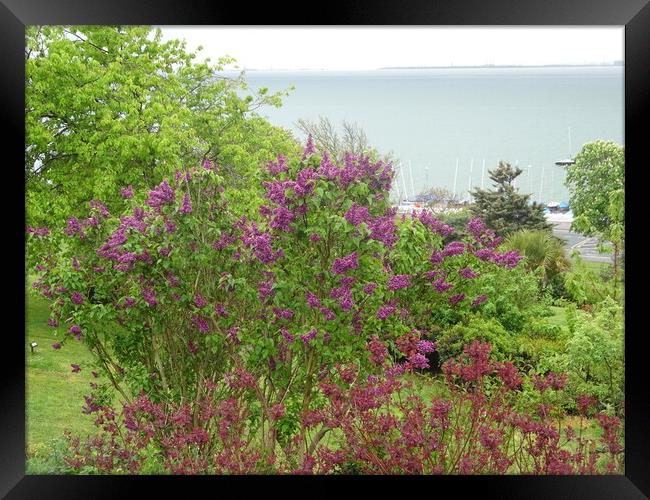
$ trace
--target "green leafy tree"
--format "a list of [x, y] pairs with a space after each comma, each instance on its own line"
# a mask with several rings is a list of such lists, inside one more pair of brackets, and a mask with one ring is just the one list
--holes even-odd
[[281, 94], [270, 95], [265, 88], [248, 95], [243, 76], [229, 79], [218, 74], [232, 58], [220, 58], [216, 64], [193, 62], [197, 54], [186, 51], [184, 42], [174, 40], [163, 42], [160, 31], [147, 26], [31, 26], [26, 30], [26, 133], [25, 156], [26, 199], [28, 223], [35, 225], [59, 223], [63, 217], [83, 211], [91, 199], [101, 199], [111, 210], [123, 208], [120, 186], [153, 187], [166, 175], [206, 159], [223, 166], [222, 172], [236, 186], [258, 184], [249, 182], [262, 161], [269, 161], [278, 153], [294, 151], [296, 146], [289, 133], [273, 126], [251, 114], [262, 105], [279, 106]]
[[489, 171], [489, 177], [494, 182], [495, 190], [485, 190], [477, 187], [471, 194], [475, 201], [471, 208], [473, 216], [481, 218], [487, 226], [501, 236], [506, 236], [522, 229], [531, 229], [546, 230], [551, 229], [543, 214], [543, 207], [535, 202], [529, 204], [530, 195], [525, 195], [518, 192], [513, 183], [516, 178], [523, 172], [519, 167], [513, 167], [508, 163], [500, 161], [498, 166], [494, 169]]
[[597, 236], [612, 243], [614, 255], [614, 290], [619, 280], [621, 272], [621, 257], [624, 247], [624, 174], [625, 166], [624, 147], [611, 141], [601, 140], [585, 144], [575, 159], [575, 163], [567, 167], [565, 183], [571, 193], [570, 202], [574, 216], [572, 228], [580, 233], [591, 236]]

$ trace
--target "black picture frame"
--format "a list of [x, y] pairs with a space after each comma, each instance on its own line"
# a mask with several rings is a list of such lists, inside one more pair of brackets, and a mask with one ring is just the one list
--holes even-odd
[[[0, 495], [10, 498], [112, 498], [134, 492], [133, 486], [145, 486], [150, 497], [159, 492], [186, 494], [188, 486], [207, 486], [212, 496], [224, 494], [224, 485], [246, 497], [251, 487], [273, 488], [283, 495], [293, 493], [310, 495], [340, 492], [362, 479], [366, 490], [384, 489], [388, 480], [404, 492], [421, 491], [426, 495], [441, 494], [440, 486], [450, 487], [454, 496], [476, 488], [482, 497], [509, 498], [647, 498], [650, 493], [649, 426], [650, 402], [647, 383], [647, 355], [642, 345], [646, 331], [639, 327], [644, 295], [633, 290], [642, 290], [641, 259], [642, 173], [645, 138], [642, 123], [648, 115], [648, 91], [650, 83], [650, 6], [646, 0], [427, 0], [367, 4], [339, 1], [298, 5], [286, 9], [303, 15], [291, 23], [281, 4], [219, 3], [203, 0], [188, 0], [176, 3], [151, 0], [101, 2], [85, 0], [0, 0], [0, 98], [3, 124], [7, 127], [3, 136], [5, 223], [12, 225], [11, 242], [24, 241], [24, 220], [15, 215], [20, 202], [18, 186], [25, 186], [20, 163], [24, 158], [24, 26], [37, 24], [274, 25], [563, 25], [625, 25], [625, 145], [627, 185], [626, 194], [626, 259], [627, 263], [625, 316], [626, 334], [626, 411], [625, 476], [500, 476], [469, 476], [370, 478], [333, 477], [306, 478], [272, 477], [192, 478], [191, 483], [181, 477], [47, 476], [25, 476], [25, 373], [23, 328], [3, 328], [3, 375], [0, 379], [3, 406], [0, 415]], [[5, 320], [25, 309], [24, 296], [11, 293], [25, 285], [24, 269], [12, 264], [7, 255], [3, 273], [7, 278], [13, 270], [12, 280], [5, 279], [7, 296], [16, 303], [5, 309]], [[16, 263], [24, 258], [24, 244], [16, 245]]]

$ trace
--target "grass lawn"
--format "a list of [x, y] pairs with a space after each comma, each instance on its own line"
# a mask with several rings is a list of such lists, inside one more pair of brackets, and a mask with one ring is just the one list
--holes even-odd
[[[94, 380], [91, 367], [92, 358], [82, 343], [73, 340], [68, 342], [59, 350], [52, 349], [51, 345], [62, 338], [63, 333], [62, 328], [55, 329], [47, 326], [49, 311], [48, 303], [44, 299], [27, 295], [25, 352], [26, 360], [26, 449], [28, 460], [33, 459], [37, 461], [51, 454], [53, 449], [64, 434], [64, 430], [68, 429], [77, 434], [85, 434], [94, 429], [92, 416], [84, 415], [81, 410], [85, 403], [84, 396], [91, 391], [89, 383]], [[80, 364], [82, 370], [77, 373], [72, 373], [70, 363]], [[29, 344], [33, 341], [39, 343], [32, 355]], [[28, 464], [28, 472], [32, 472]]]
[[546, 318], [545, 318], [547, 322], [553, 325], [564, 327], [566, 326], [566, 311], [564, 307], [554, 306], [550, 306], [550, 308], [552, 315]]

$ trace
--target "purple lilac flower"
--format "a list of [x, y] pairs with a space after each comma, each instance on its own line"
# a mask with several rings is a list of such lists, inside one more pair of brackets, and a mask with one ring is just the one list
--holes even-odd
[[313, 140], [312, 136], [309, 134], [303, 154], [302, 158], [303, 160], [314, 153], [315, 151]]
[[73, 292], [71, 296], [71, 300], [76, 304], [79, 305], [83, 303], [84, 299], [82, 294], [78, 292]]
[[310, 168], [305, 168], [298, 172], [295, 183], [293, 185], [293, 190], [296, 195], [302, 197], [312, 193], [314, 187], [315, 181], [318, 177], [318, 175], [314, 169]]
[[56, 342], [51, 345], [51, 347], [56, 350], [57, 350], [61, 348], [61, 344], [57, 342]]
[[444, 255], [442, 252], [438, 251], [433, 251], [431, 256], [429, 260], [431, 264], [435, 265], [438, 264], [442, 263], [444, 259]]
[[77, 335], [81, 333], [81, 329], [78, 325], [74, 324], [76, 325], [72, 325], [69, 330], [69, 333]]
[[255, 255], [262, 264], [271, 264], [282, 255], [280, 252], [273, 252], [272, 247], [272, 237], [270, 233], [260, 231], [254, 221], [249, 227], [244, 227], [243, 229], [244, 233], [241, 238], [242, 242], [249, 248], [252, 249]]
[[278, 180], [274, 181], [266, 181], [262, 183], [266, 190], [265, 197], [280, 206], [286, 206], [290, 201], [286, 194], [287, 189], [293, 188], [295, 184], [293, 181], [285, 181]]
[[470, 267], [465, 267], [460, 270], [459, 273], [462, 277], [468, 279], [472, 279], [478, 277], [479, 275], [473, 271]]
[[121, 194], [124, 199], [130, 199], [134, 196], [133, 187], [130, 185], [125, 188], [121, 188]]
[[353, 204], [344, 215], [345, 219], [351, 224], [355, 227], [368, 220], [370, 216], [368, 209], [368, 207]]
[[176, 229], [176, 225], [170, 220], [166, 218], [164, 220], [165, 227], [168, 233], [174, 233]]
[[347, 276], [349, 277], [344, 277], [340, 278], [339, 282], [341, 287], [348, 288], [352, 287], [356, 281], [356, 278], [352, 276]]
[[409, 357], [409, 361], [414, 368], [425, 369], [430, 367], [429, 363], [427, 359], [422, 353], [416, 352]]
[[284, 339], [289, 343], [291, 343], [295, 341], [295, 336], [289, 333], [289, 332], [286, 328], [282, 328], [280, 331]]
[[31, 226], [27, 226], [27, 233], [32, 234], [36, 236], [42, 237], [47, 236], [50, 234], [49, 228], [44, 226], [45, 227], [35, 228]]
[[354, 157], [350, 155], [346, 155], [345, 162], [345, 167], [339, 171], [339, 183], [341, 187], [345, 188], [356, 180], [361, 177], [362, 173], [360, 169], [354, 164]]
[[159, 253], [165, 257], [168, 257], [170, 253], [170, 248], [164, 247], [163, 247], [159, 249]]
[[154, 290], [151, 288], [147, 288], [143, 289], [142, 294], [144, 301], [149, 305], [153, 307], [154, 306], [158, 303], [155, 294]]
[[391, 248], [399, 238], [396, 233], [396, 227], [394, 221], [394, 217], [397, 209], [388, 209], [383, 216], [369, 219], [367, 222], [368, 227], [371, 231], [369, 238], [375, 240], [382, 242], [387, 248]]
[[59, 324], [56, 318], [50, 317], [48, 320], [48, 326], [55, 328], [59, 326]]
[[259, 283], [258, 290], [258, 295], [260, 300], [264, 300], [273, 296], [274, 294], [273, 286], [274, 284], [274, 276], [272, 272], [267, 271], [265, 274], [266, 280]]
[[183, 198], [182, 205], [180, 209], [180, 213], [184, 214], [188, 214], [192, 212], [192, 206], [189, 194], [185, 193]]
[[490, 260], [494, 257], [494, 253], [492, 250], [488, 249], [479, 249], [474, 252], [474, 255], [481, 260], [486, 261]]
[[159, 209], [166, 204], [174, 203], [175, 197], [175, 193], [168, 183], [167, 180], [163, 180], [159, 186], [149, 192], [149, 196], [145, 203], [153, 208], [157, 208]]
[[67, 226], [64, 232], [67, 236], [74, 236], [75, 234], [82, 238], [85, 236], [81, 225], [79, 221], [76, 217], [70, 217], [67, 222]]
[[383, 305], [379, 308], [379, 309], [376, 314], [376, 318], [382, 320], [386, 319], [392, 315], [395, 311], [396, 307], [393, 303], [388, 303]]
[[427, 210], [422, 210], [419, 214], [419, 221], [424, 225], [434, 232], [439, 234], [444, 237], [448, 236], [454, 231], [452, 227], [446, 224], [435, 218], [431, 212]]
[[330, 309], [326, 307], [322, 307], [321, 306], [320, 311], [322, 313], [326, 320], [331, 321], [335, 320], [336, 316], [334, 312]]
[[310, 242], [311, 240], [314, 244], [315, 243], [321, 240], [321, 238], [318, 234], [314, 233], [313, 232], [310, 236]]
[[453, 283], [448, 283], [444, 281], [444, 278], [440, 278], [433, 282], [433, 286], [435, 290], [439, 292], [443, 292], [447, 291], [453, 287]]
[[167, 279], [169, 286], [173, 288], [176, 287], [180, 285], [180, 279], [174, 275], [170, 270], [167, 274]]
[[494, 254], [493, 259], [495, 263], [501, 266], [505, 267], [509, 269], [516, 267], [519, 262], [524, 257], [517, 252], [518, 251], [514, 251], [509, 251], [502, 254]]
[[239, 331], [239, 327], [235, 326], [233, 326], [227, 330], [228, 335], [230, 339], [235, 345], [239, 345], [241, 342], [238, 336]]
[[292, 319], [294, 315], [293, 311], [288, 309], [276, 308], [274, 306], [273, 311], [274, 313], [277, 318], [288, 319]]
[[175, 172], [175, 173], [174, 177], [177, 182], [182, 181], [184, 181], [188, 182], [191, 180], [191, 176], [189, 171], [187, 169], [183, 174], [178, 168]]
[[77, 373], [81, 371], [81, 369], [79, 365], [77, 364], [71, 364], [71, 370], [73, 373]]
[[326, 179], [330, 181], [335, 179], [339, 176], [340, 168], [332, 162], [329, 156], [326, 151], [323, 153], [319, 167], [317, 171], [321, 178]]
[[321, 306], [321, 303], [319, 299], [311, 292], [306, 290], [305, 295], [308, 304], [310, 308], [317, 308]]
[[311, 330], [306, 334], [300, 336], [300, 338], [305, 345], [306, 345], [317, 336], [317, 330], [314, 328]]
[[110, 216], [110, 214], [107, 208], [101, 201], [97, 200], [91, 200], [89, 203], [90, 209], [96, 209], [104, 219]]
[[295, 217], [293, 213], [285, 207], [281, 206], [273, 209], [273, 217], [270, 223], [270, 227], [286, 232], [292, 232], [291, 224]]
[[468, 221], [467, 225], [467, 229], [470, 234], [478, 241], [479, 241], [483, 233], [487, 230], [487, 227], [480, 218], [473, 218]]
[[126, 297], [124, 300], [124, 308], [126, 309], [132, 307], [136, 304], [136, 300], [134, 298], [130, 297]]
[[390, 277], [388, 281], [388, 289], [394, 291], [405, 288], [409, 287], [411, 284], [411, 276], [407, 274], [401, 275], [395, 275]]
[[369, 295], [373, 293], [377, 286], [378, 285], [374, 282], [373, 282], [366, 284], [363, 288], [364, 293], [368, 294]]
[[421, 353], [430, 353], [435, 351], [435, 345], [433, 342], [426, 340], [420, 340], [417, 344], [417, 351]]
[[334, 260], [332, 267], [332, 274], [343, 274], [349, 270], [358, 268], [358, 257], [356, 252], [354, 252], [343, 258], [338, 258]]
[[228, 314], [223, 304], [219, 303], [215, 304], [215, 312], [218, 316], [222, 317], [226, 317], [229, 315]]
[[454, 304], [456, 304], [461, 301], [465, 298], [465, 294], [461, 293], [449, 297], [449, 303]]
[[465, 247], [464, 243], [458, 241], [454, 241], [446, 245], [442, 253], [445, 256], [450, 256], [459, 255], [464, 253]]
[[471, 303], [471, 307], [476, 307], [483, 303], [488, 299], [487, 295], [483, 295], [480, 295], [473, 299]]
[[198, 348], [191, 340], [189, 341], [188, 342], [188, 346], [187, 344], [188, 350], [189, 352], [194, 355], [195, 354], [198, 352]]
[[276, 162], [270, 161], [267, 165], [270, 174], [274, 176], [287, 171], [287, 167], [286, 158], [284, 155], [279, 155]]
[[204, 317], [197, 315], [192, 318], [193, 322], [198, 329], [201, 333], [208, 333], [210, 330], [207, 320]]
[[202, 308], [208, 305], [208, 302], [204, 299], [200, 293], [196, 293], [193, 298], [195, 306], [198, 308]]
[[72, 256], [71, 261], [73, 268], [77, 271], [81, 271], [81, 268], [76, 256]]
[[235, 242], [236, 241], [236, 237], [226, 234], [222, 234], [219, 239], [212, 244], [212, 247], [216, 250], [220, 250]]

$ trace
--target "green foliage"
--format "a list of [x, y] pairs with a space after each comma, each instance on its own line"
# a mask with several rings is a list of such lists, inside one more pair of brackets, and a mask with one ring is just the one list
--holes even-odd
[[540, 300], [537, 277], [527, 271], [520, 265], [512, 270], [496, 269], [482, 277], [482, 285], [487, 294], [493, 298], [482, 307], [481, 312], [485, 317], [491, 317], [497, 319], [508, 332], [522, 332], [528, 318], [539, 313], [547, 306]]
[[579, 305], [594, 304], [611, 295], [612, 290], [594, 268], [587, 265], [576, 252], [573, 257], [573, 264], [571, 270], [564, 274], [564, 287], [572, 301]]
[[26, 463], [26, 475], [59, 475], [70, 474], [74, 472], [73, 468], [68, 465], [65, 460], [69, 449], [69, 444], [66, 438], [62, 434], [49, 442], [47, 446], [43, 447], [36, 447], [36, 451], [28, 453]]
[[467, 224], [472, 217], [472, 212], [468, 209], [460, 209], [460, 210], [444, 212], [437, 215], [440, 220], [446, 224], [454, 228], [456, 234], [461, 236], [466, 235], [466, 228]]
[[595, 235], [613, 244], [614, 261], [612, 287], [612, 294], [616, 297], [622, 276], [625, 226], [624, 209], [625, 194], [624, 190], [625, 160], [624, 147], [613, 142], [601, 140], [585, 144], [572, 165], [568, 166], [565, 182], [571, 194], [570, 201], [574, 215], [572, 229], [587, 235]]
[[152, 187], [176, 169], [205, 160], [220, 164], [234, 187], [250, 186], [261, 162], [270, 160], [278, 153], [296, 151], [297, 146], [288, 133], [251, 114], [253, 110], [263, 105], [279, 106], [282, 93], [270, 94], [264, 89], [255, 94], [239, 96], [248, 89], [242, 78], [224, 78], [218, 74], [232, 58], [220, 58], [216, 64], [195, 62], [196, 54], [186, 51], [184, 42], [174, 40], [162, 42], [160, 30], [145, 26], [31, 26], [26, 29], [26, 133], [25, 162], [27, 221], [33, 225], [50, 225], [81, 211], [91, 199], [101, 199], [111, 210], [123, 208], [119, 186]]
[[514, 334], [509, 332], [494, 318], [484, 318], [478, 315], [472, 315], [464, 322], [443, 331], [441, 335], [436, 338], [436, 349], [440, 357], [441, 363], [450, 358], [458, 356], [463, 352], [463, 347], [475, 340], [491, 343], [493, 356], [498, 360], [508, 359], [517, 352], [517, 342]]
[[517, 251], [525, 257], [524, 266], [531, 272], [541, 270], [540, 288], [544, 290], [553, 283], [559, 281], [562, 273], [570, 269], [570, 263], [565, 254], [565, 242], [559, 238], [553, 236], [551, 232], [544, 230], [520, 230], [510, 235], [506, 241], [506, 247]]
[[495, 190], [485, 190], [477, 187], [472, 193], [474, 200], [471, 210], [473, 216], [480, 218], [485, 224], [499, 235], [504, 237], [522, 229], [550, 230], [550, 227], [543, 214], [543, 206], [536, 203], [529, 204], [530, 195], [521, 195], [512, 183], [522, 172], [521, 168], [513, 167], [508, 163], [500, 162], [498, 166], [489, 172], [490, 179], [494, 182]]
[[620, 414], [623, 410], [624, 390], [624, 333], [623, 308], [609, 297], [596, 305], [592, 313], [578, 310], [570, 322], [571, 334], [567, 341], [565, 350], [539, 362], [550, 369], [562, 371], [569, 374], [568, 390], [574, 395], [587, 394], [595, 396], [603, 407]]
[[624, 147], [613, 142], [599, 140], [585, 145], [575, 159], [575, 163], [567, 167], [566, 184], [571, 193], [570, 203], [574, 216], [573, 229], [583, 234], [590, 235], [598, 235], [609, 241], [618, 242], [622, 241], [624, 232], [624, 185], [625, 162]]

